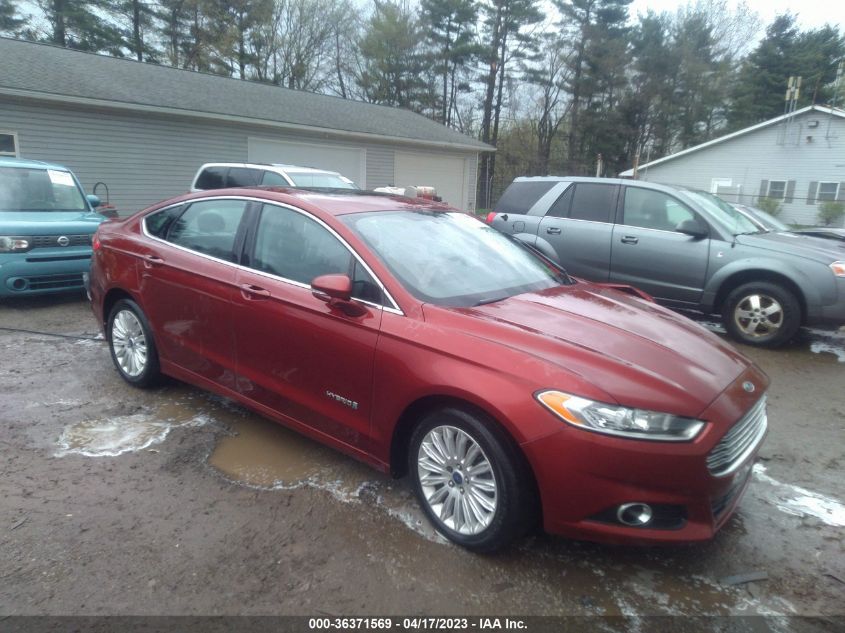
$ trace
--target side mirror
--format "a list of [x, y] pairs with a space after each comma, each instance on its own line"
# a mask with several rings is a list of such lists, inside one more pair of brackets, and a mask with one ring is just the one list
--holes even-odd
[[351, 300], [352, 288], [352, 280], [346, 275], [336, 274], [318, 276], [311, 283], [312, 294], [319, 299], [326, 302], [330, 307], [338, 309], [348, 316], [361, 316], [367, 313], [367, 309], [362, 305]]
[[352, 285], [351, 279], [346, 275], [334, 274], [318, 276], [311, 283], [312, 293], [319, 298], [329, 301], [333, 300], [348, 301], [351, 299]]
[[86, 197], [89, 203], [92, 208], [98, 208], [101, 204], [101, 199], [97, 196], [89, 193]]
[[707, 226], [697, 219], [689, 219], [683, 221], [676, 226], [675, 231], [688, 235], [697, 239], [701, 239], [709, 236], [709, 231]]

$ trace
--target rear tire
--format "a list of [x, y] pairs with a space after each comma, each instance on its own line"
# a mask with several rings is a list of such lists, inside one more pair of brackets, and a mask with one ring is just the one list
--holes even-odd
[[453, 407], [434, 410], [421, 419], [411, 436], [409, 452], [409, 470], [419, 503], [438, 531], [453, 542], [475, 552], [490, 552], [503, 547], [524, 534], [536, 523], [537, 511], [536, 491], [527, 464], [514, 445], [490, 418]]
[[801, 324], [801, 306], [796, 296], [789, 290], [778, 284], [769, 282], [751, 282], [739, 286], [729, 294], [724, 304], [722, 315], [723, 324], [731, 337], [744, 344], [761, 347], [776, 348], [788, 342], [797, 332]]
[[106, 330], [111, 356], [116, 368], [123, 379], [134, 387], [147, 388], [157, 385], [161, 378], [158, 354], [149, 324], [141, 308], [131, 299], [121, 299], [115, 303], [108, 317]]

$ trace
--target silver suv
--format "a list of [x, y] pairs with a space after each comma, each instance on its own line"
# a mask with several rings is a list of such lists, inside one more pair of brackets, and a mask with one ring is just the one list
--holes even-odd
[[662, 303], [672, 307], [720, 314], [727, 330], [735, 339], [750, 345], [776, 347], [791, 339], [801, 325], [845, 325], [845, 257], [841, 250], [817, 241], [792, 239], [787, 235], [763, 230], [717, 196], [700, 191], [639, 181], [572, 177], [520, 177], [509, 186], [486, 221], [498, 230], [514, 235], [562, 264], [570, 274], [595, 281], [628, 284], [646, 291]]
[[283, 164], [234, 163], [207, 163], [200, 167], [193, 180], [191, 191], [197, 191], [235, 187], [270, 186], [309, 188], [358, 189], [354, 182], [337, 172], [307, 167]]

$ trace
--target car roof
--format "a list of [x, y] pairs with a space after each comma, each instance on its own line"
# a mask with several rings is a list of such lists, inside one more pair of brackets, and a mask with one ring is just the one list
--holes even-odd
[[514, 179], [513, 183], [522, 182], [563, 182], [607, 184], [624, 185], [645, 188], [669, 193], [672, 192], [682, 191], [695, 192], [700, 190], [686, 186], [667, 183], [660, 183], [629, 178], [615, 178], [572, 176], [534, 176], [530, 177], [518, 177]]
[[362, 190], [341, 189], [331, 190], [327, 189], [282, 187], [264, 187], [260, 186], [207, 190], [178, 197], [178, 202], [213, 197], [229, 196], [256, 197], [272, 201], [296, 205], [299, 203], [316, 208], [332, 216], [337, 216], [355, 213], [406, 210], [423, 210], [447, 212], [461, 212], [449, 205], [421, 198], [411, 198], [403, 196]]
[[217, 162], [213, 163], [206, 163], [201, 166], [200, 171], [209, 167], [233, 167], [257, 169], [262, 169], [277, 172], [312, 173], [342, 175], [335, 171], [309, 167], [278, 163], [245, 163], [223, 162]]
[[0, 157], [0, 167], [12, 167], [34, 169], [48, 169], [65, 171], [69, 171], [66, 167], [56, 164], [42, 161], [19, 158], [5, 157]]

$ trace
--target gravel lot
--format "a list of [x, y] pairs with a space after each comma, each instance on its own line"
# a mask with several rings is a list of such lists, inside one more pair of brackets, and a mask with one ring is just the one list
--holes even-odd
[[[842, 484], [845, 472], [845, 333], [802, 333], [802, 339], [782, 351], [744, 349], [771, 377], [770, 434], [739, 512], [711, 544], [666, 548], [609, 547], [538, 534], [495, 556], [472, 555], [439, 539], [417, 510], [408, 486], [286, 430], [231, 403], [177, 382], [148, 393], [128, 387], [117, 375], [85, 299], [77, 296], [0, 302], [0, 615], [43, 614], [365, 614], [790, 615], [845, 616], [845, 511]], [[726, 577], [762, 571], [767, 579], [741, 584], [727, 584]], [[19, 330], [87, 337], [64, 338]]]

